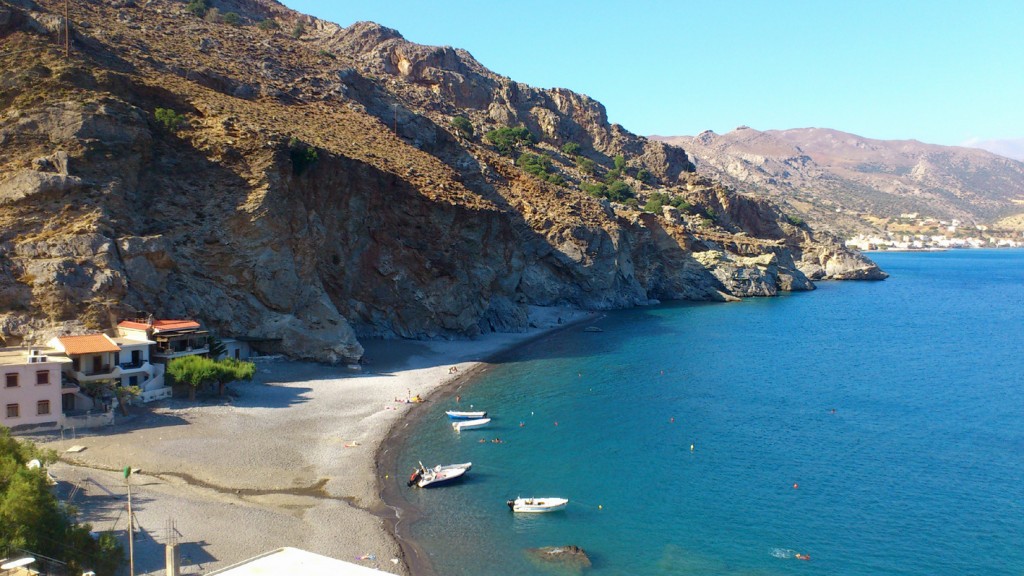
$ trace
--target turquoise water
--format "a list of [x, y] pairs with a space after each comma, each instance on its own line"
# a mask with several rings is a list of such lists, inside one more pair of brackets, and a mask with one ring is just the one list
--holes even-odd
[[[456, 405], [453, 396], [427, 404], [416, 434], [399, 448], [397, 476], [404, 478], [418, 459], [427, 464], [473, 461], [474, 467], [461, 484], [426, 490], [401, 489], [409, 504], [425, 516], [410, 529], [439, 574], [558, 574], [529, 561], [524, 548], [575, 544], [589, 552], [593, 575], [774, 574], [915, 575], [957, 574], [1024, 575], [1024, 250], [876, 254], [872, 257], [893, 276], [884, 282], [821, 282], [817, 291], [732, 304], [677, 304], [611, 313], [596, 322], [603, 332], [587, 333], [578, 326], [527, 345], [460, 390], [462, 408], [487, 409], [494, 418], [491, 428], [454, 434], [442, 412]], [[564, 496], [572, 501], [564, 512], [530, 517], [510, 514], [504, 502], [516, 496]]]

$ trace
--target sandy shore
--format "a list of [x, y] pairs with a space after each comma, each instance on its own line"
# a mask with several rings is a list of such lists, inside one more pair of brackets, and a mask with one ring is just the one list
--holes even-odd
[[[531, 314], [531, 331], [515, 334], [490, 334], [473, 341], [373, 341], [366, 343], [366, 361], [361, 370], [315, 364], [280, 361], [258, 361], [255, 381], [232, 385], [232, 393], [223, 398], [165, 401], [138, 408], [111, 427], [56, 436], [39, 435], [28, 438], [60, 453], [62, 460], [51, 467], [61, 494], [80, 510], [79, 519], [100, 531], [127, 529], [127, 490], [122, 471], [126, 465], [140, 470], [130, 478], [136, 527], [135, 574], [163, 574], [165, 543], [178, 541], [184, 575], [209, 572], [283, 546], [291, 546], [403, 575], [410, 571], [401, 547], [389, 531], [396, 514], [380, 499], [380, 483], [376, 455], [386, 436], [418, 405], [394, 401], [417, 395], [426, 398], [443, 386], [465, 378], [483, 360], [554, 329], [588, 318], [588, 314], [561, 309], [534, 309]], [[65, 451], [75, 445], [86, 448], [74, 453]]]

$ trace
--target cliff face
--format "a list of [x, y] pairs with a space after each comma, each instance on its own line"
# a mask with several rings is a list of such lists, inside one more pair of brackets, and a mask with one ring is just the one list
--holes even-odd
[[[54, 332], [109, 329], [119, 318], [147, 315], [197, 318], [219, 334], [260, 338], [264, 349], [320, 361], [353, 361], [363, 353], [358, 337], [471, 337], [486, 331], [515, 331], [528, 326], [528, 305], [569, 305], [590, 309], [618, 308], [668, 299], [725, 299], [813, 288], [812, 278], [883, 278], [875, 265], [803, 226], [793, 226], [777, 208], [764, 201], [737, 195], [695, 175], [684, 150], [638, 137], [608, 123], [600, 103], [565, 90], [538, 90], [490, 73], [462, 50], [412, 45], [393, 30], [363, 22], [344, 29], [260, 0], [213, 3], [240, 15], [240, 26], [200, 19], [170, 0], [93, 2], [72, 8], [74, 50], [67, 60], [55, 42], [63, 3], [0, 2], [0, 37], [11, 50], [0, 54], [0, 231], [0, 330], [5, 344], [43, 341]], [[515, 124], [526, 126], [539, 140], [520, 151], [547, 155], [559, 183], [528, 175], [480, 139], [481, 132]], [[683, 205], [650, 213], [580, 192], [581, 184], [611, 176], [615, 155], [626, 161], [618, 176], [636, 190], [641, 205], [658, 193]], [[467, 117], [476, 132], [471, 137], [451, 128], [455, 115]], [[182, 126], [156, 119], [157, 108], [181, 114]], [[578, 156], [560, 151], [569, 142], [579, 145]]]

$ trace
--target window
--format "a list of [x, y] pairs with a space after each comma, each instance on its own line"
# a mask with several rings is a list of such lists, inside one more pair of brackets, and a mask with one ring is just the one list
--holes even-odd
[[6, 387], [10, 388], [19, 386], [18, 379], [18, 373], [6, 373]]
[[37, 402], [37, 415], [46, 415], [50, 414], [50, 400], [41, 400]]
[[7, 404], [6, 409], [7, 414], [7, 418], [19, 418], [19, 405], [15, 403], [16, 404]]
[[50, 372], [47, 370], [40, 370], [42, 371], [37, 371], [36, 375], [37, 385], [45, 385], [50, 383]]

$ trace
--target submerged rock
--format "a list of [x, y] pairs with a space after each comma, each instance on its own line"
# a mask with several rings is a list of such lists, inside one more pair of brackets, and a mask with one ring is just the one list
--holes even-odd
[[591, 560], [583, 549], [577, 546], [570, 545], [568, 546], [555, 546], [536, 548], [531, 548], [526, 550], [527, 555], [532, 559], [551, 566], [555, 566], [573, 571], [578, 572], [591, 567]]

